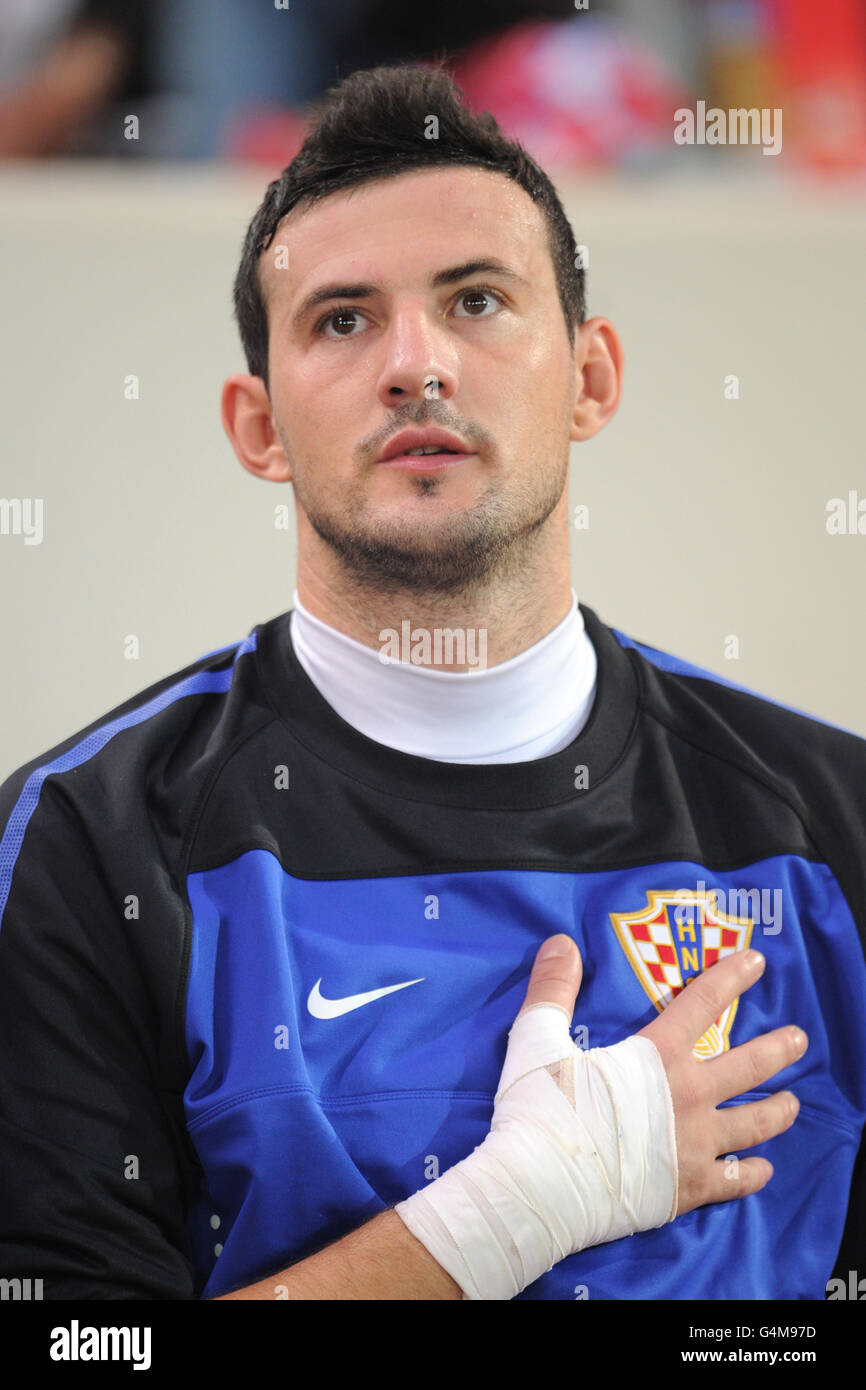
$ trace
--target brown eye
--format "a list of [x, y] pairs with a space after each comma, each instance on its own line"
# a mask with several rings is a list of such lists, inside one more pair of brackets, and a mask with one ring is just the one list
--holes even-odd
[[[479, 306], [482, 311], [487, 305], [491, 305], [494, 310], [501, 306], [501, 301], [487, 289], [476, 288], [463, 292], [459, 297], [458, 304], [463, 303]], [[477, 312], [473, 307], [468, 314], [459, 316], [484, 317], [489, 315], [482, 312]]]
[[331, 337], [341, 337], [358, 336], [353, 330], [353, 324], [366, 322], [355, 309], [347, 308], [342, 308], [331, 312], [321, 321], [319, 327], [320, 332], [330, 325], [348, 325], [348, 331], [342, 331], [342, 327], [337, 327], [335, 333], [325, 333], [324, 336]]

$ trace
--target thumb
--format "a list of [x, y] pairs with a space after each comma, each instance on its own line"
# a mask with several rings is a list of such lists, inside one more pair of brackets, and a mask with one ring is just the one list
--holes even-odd
[[563, 1008], [570, 1021], [582, 980], [582, 961], [579, 949], [571, 937], [561, 933], [548, 938], [541, 946], [535, 959], [523, 1004], [517, 1018], [534, 1004], [551, 1003]]

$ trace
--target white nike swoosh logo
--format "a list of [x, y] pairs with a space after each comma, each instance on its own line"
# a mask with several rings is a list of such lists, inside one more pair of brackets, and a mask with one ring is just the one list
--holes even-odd
[[425, 977], [407, 981], [338, 999], [327, 999], [320, 994], [321, 976], [310, 992], [307, 1003], [308, 1013], [319, 1019], [333, 1019], [391, 993], [422, 981]]

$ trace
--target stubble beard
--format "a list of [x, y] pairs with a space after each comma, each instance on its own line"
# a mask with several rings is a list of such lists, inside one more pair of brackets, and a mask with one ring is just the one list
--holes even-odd
[[[437, 526], [438, 539], [432, 545], [419, 526], [403, 527], [386, 520], [365, 520], [363, 505], [350, 500], [340, 508], [327, 513], [295, 475], [293, 481], [295, 497], [318, 536], [338, 559], [347, 579], [355, 588], [395, 596], [469, 598], [481, 588], [506, 583], [528, 570], [533, 554], [543, 542], [543, 528], [562, 497], [568, 474], [567, 456], [558, 473], [532, 489], [526, 480], [505, 499], [501, 493], [488, 493], [472, 508], [454, 516], [447, 527]], [[421, 474], [411, 479], [417, 496], [428, 496], [448, 480]]]

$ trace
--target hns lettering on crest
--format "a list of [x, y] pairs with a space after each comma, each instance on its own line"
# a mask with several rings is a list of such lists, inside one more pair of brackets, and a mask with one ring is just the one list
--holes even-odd
[[[650, 891], [646, 893], [648, 906], [639, 911], [609, 914], [620, 943], [641, 984], [659, 1012], [669, 1005], [690, 980], [726, 956], [748, 947], [753, 929], [753, 919], [730, 917], [716, 910], [714, 892]], [[729, 1036], [739, 1003], [738, 997], [710, 1026], [693, 1049], [695, 1056], [702, 1059], [717, 1057], [729, 1048]]]

